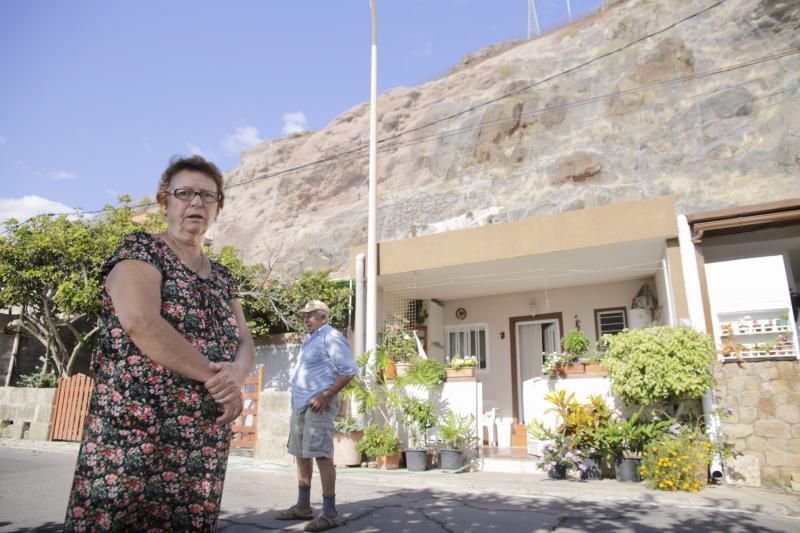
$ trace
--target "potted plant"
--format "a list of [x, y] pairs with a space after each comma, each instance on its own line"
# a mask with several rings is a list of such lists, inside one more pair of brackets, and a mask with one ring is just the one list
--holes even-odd
[[363, 437], [356, 445], [356, 450], [376, 460], [378, 468], [387, 469], [395, 469], [399, 468], [400, 461], [399, 444], [397, 438], [397, 433], [395, 429], [388, 425], [379, 426], [375, 425], [370, 425], [365, 428]]
[[333, 461], [335, 466], [356, 466], [362, 464], [362, 453], [357, 451], [356, 445], [363, 437], [363, 430], [353, 417], [341, 417], [336, 419], [334, 426], [335, 430], [334, 441], [334, 454]]
[[578, 359], [582, 358], [589, 348], [590, 342], [588, 336], [581, 331], [576, 329], [569, 332], [560, 340], [564, 351], [574, 356]]
[[555, 353], [545, 354], [545, 360], [543, 366], [543, 373], [553, 378], [559, 377], [563, 377], [568, 373], [583, 373], [583, 365], [574, 365], [577, 361], [577, 356], [564, 352], [553, 352]]
[[584, 452], [576, 446], [574, 440], [568, 436], [563, 434], [557, 434], [550, 441], [544, 445], [542, 454], [538, 463], [538, 467], [547, 472], [549, 477], [553, 479], [566, 479], [567, 471], [571, 469], [576, 469], [582, 471], [586, 469], [584, 461]]
[[449, 365], [446, 369], [446, 374], [447, 378], [474, 378], [477, 365], [477, 358], [474, 356], [469, 356], [463, 357], [459, 354], [455, 354], [449, 361]]
[[446, 377], [445, 366], [435, 359], [414, 358], [404, 375], [398, 378], [396, 386], [413, 385], [417, 385], [425, 389], [429, 389], [444, 382]]
[[477, 437], [475, 431], [475, 419], [473, 415], [460, 415], [451, 409], [448, 409], [444, 416], [439, 422], [439, 431], [444, 447], [439, 452], [439, 468], [446, 470], [459, 470], [463, 464], [464, 450], [477, 444]]
[[640, 421], [640, 417], [644, 407], [640, 407], [633, 415], [626, 419], [619, 418], [609, 418], [597, 431], [599, 446], [614, 460], [616, 480], [623, 482], [640, 482], [640, 464], [642, 451], [650, 442], [664, 435], [673, 423], [674, 419], [664, 419], [647, 422]]
[[393, 377], [403, 375], [414, 358], [418, 357], [417, 343], [407, 319], [396, 315], [393, 321], [384, 325], [381, 334], [381, 340], [378, 350], [382, 352], [383, 356], [388, 359], [384, 375], [388, 379], [393, 379]]
[[408, 448], [405, 450], [406, 464], [407, 469], [411, 471], [423, 471], [427, 469], [429, 464], [427, 446], [427, 431], [436, 425], [437, 419], [433, 406], [430, 402], [413, 397], [405, 396], [400, 400], [400, 406], [402, 421], [408, 430], [409, 436]]

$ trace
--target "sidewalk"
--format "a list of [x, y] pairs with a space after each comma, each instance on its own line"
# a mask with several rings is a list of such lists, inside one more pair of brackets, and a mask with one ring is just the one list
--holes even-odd
[[[800, 518], [800, 494], [795, 494], [751, 487], [740, 487], [728, 485], [709, 485], [698, 493], [657, 491], [650, 489], [643, 483], [624, 483], [611, 479], [589, 481], [567, 480], [553, 480], [544, 475], [530, 474], [511, 474], [484, 472], [453, 474], [435, 470], [423, 472], [410, 472], [406, 470], [387, 471], [370, 468], [337, 469], [338, 480], [377, 486], [411, 489], [425, 489], [471, 495], [488, 494], [515, 497], [535, 497], [539, 499], [551, 499], [581, 501], [589, 501], [597, 503], [641, 503], [693, 509], [712, 509], [716, 511]], [[230, 456], [228, 472], [244, 470], [256, 472], [286, 473], [294, 477], [294, 467], [244, 457]]]
[[[337, 469], [337, 500], [343, 525], [338, 531], [412, 531], [425, 533], [446, 530], [462, 533], [485, 531], [489, 528], [510, 531], [738, 531], [761, 530], [783, 532], [800, 531], [800, 495], [747, 487], [710, 486], [696, 494], [653, 491], [644, 485], [605, 480], [584, 482], [571, 480], [557, 481], [538, 474], [509, 474], [484, 472], [453, 474], [435, 470], [425, 472], [387, 471], [365, 468]], [[16, 470], [19, 474], [0, 481], [0, 500], [15, 516], [6, 517], [13, 526], [49, 524], [56, 528], [62, 519], [78, 446], [71, 443], [0, 439], [0, 448], [17, 448], [16, 454], [4, 456], [27, 463]], [[274, 520], [275, 512], [293, 503], [297, 485], [294, 467], [231, 454], [224, 489], [219, 531], [245, 533], [268, 530], [301, 530], [303, 523], [289, 524]], [[312, 489], [312, 504], [318, 508], [321, 499], [317, 474]], [[21, 487], [24, 494], [40, 494], [41, 501], [31, 502], [20, 494]], [[28, 475], [47, 464], [47, 476]], [[44, 509], [56, 509], [49, 514]]]

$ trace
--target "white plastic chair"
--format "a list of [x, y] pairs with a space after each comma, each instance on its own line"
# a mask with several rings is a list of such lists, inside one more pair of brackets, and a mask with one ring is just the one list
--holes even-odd
[[482, 425], [482, 429], [481, 433], [483, 433], [483, 428], [487, 429], [487, 441], [489, 446], [498, 447], [497, 431], [495, 426], [495, 422], [497, 415], [497, 411], [496, 402], [489, 400], [483, 401]]

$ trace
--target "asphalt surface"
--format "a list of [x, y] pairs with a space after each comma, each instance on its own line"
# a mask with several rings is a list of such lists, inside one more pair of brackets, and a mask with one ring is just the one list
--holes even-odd
[[[697, 494], [656, 492], [641, 484], [620, 483], [613, 480], [591, 481], [554, 481], [538, 475], [482, 473], [448, 474], [436, 471], [421, 473], [354, 468], [338, 471], [337, 500], [342, 532], [520, 532], [549, 531], [566, 532], [589, 531], [648, 532], [800, 532], [800, 495], [749, 488], [712, 486]], [[0, 439], [0, 531], [61, 531], [78, 445]], [[294, 468], [232, 455], [229, 463], [218, 530], [224, 532], [301, 531], [305, 523], [273, 520], [275, 512], [294, 503], [296, 488]], [[311, 504], [318, 510], [321, 504], [319, 481], [315, 475]]]

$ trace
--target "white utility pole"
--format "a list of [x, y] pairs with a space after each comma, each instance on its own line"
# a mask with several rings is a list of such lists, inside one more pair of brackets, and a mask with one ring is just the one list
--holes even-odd
[[539, 23], [535, 4], [535, 0], [528, 0], [528, 19], [527, 38], [530, 39], [534, 30], [537, 37], [541, 35], [541, 31]]
[[374, 366], [375, 350], [377, 343], [376, 321], [377, 315], [377, 191], [376, 163], [377, 153], [376, 147], [377, 139], [377, 32], [375, 4], [375, 0], [370, 0], [370, 6], [372, 25], [371, 70], [370, 131], [369, 162], [368, 210], [367, 284], [366, 340], [365, 348], [370, 354], [370, 367]]

